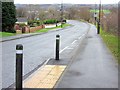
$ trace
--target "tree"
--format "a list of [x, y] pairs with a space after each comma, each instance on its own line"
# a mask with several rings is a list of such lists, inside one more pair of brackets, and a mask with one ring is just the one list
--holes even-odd
[[2, 31], [9, 32], [15, 32], [14, 27], [16, 20], [17, 22], [16, 15], [16, 9], [14, 3], [15, 2], [2, 2]]
[[81, 7], [80, 10], [80, 18], [85, 20], [88, 21], [90, 20], [90, 11], [89, 7]]
[[17, 17], [26, 17], [26, 9], [24, 7], [21, 7], [17, 8], [16, 13], [17, 11]]
[[46, 14], [44, 9], [40, 9], [39, 14], [39, 19], [42, 21], [46, 19]]
[[[76, 15], [78, 15], [78, 13], [77, 9], [78, 11], [77, 7], [73, 6], [67, 9], [68, 13], [68, 16], [67, 14], [68, 18], [69, 19], [76, 19]], [[77, 16], [77, 18], [78, 18], [78, 17]]]

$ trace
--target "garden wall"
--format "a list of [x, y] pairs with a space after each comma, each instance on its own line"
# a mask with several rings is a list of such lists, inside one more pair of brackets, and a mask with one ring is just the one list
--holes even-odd
[[32, 27], [30, 28], [29, 26], [25, 26], [21, 28], [17, 25], [16, 24], [15, 29], [17, 34], [28, 33], [36, 32], [36, 31], [41, 29], [44, 28], [46, 27], [43, 25], [41, 25], [36, 27]]

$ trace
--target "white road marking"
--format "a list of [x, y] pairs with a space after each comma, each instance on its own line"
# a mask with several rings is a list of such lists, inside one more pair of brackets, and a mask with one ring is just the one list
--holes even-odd
[[58, 53], [61, 53], [70, 46], [67, 46]]
[[43, 65], [45, 65], [49, 62], [50, 58], [48, 59], [47, 59]]
[[[73, 48], [68, 47], [70, 46], [66, 46], [64, 49], [60, 50], [59, 54], [60, 53], [61, 53], [66, 49], [75, 49]], [[47, 59], [43, 65], [43, 66], [47, 64], [49, 61], [50, 59], [51, 58]], [[80, 39], [86, 34], [84, 34], [77, 39]], [[78, 40], [75, 40], [71, 43], [73, 44]], [[76, 46], [78, 46], [77, 44]]]
[[78, 40], [76, 40], [71, 43], [73, 44]]
[[84, 34], [77, 39], [80, 39], [86, 34]]
[[83, 38], [81, 37], [77, 38], [79, 39]]
[[69, 49], [75, 49], [73, 48], [66, 48]]

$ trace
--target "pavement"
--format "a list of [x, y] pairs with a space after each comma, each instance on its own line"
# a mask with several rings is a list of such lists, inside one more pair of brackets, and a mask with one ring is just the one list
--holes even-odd
[[117, 63], [115, 59], [110, 52], [102, 40], [100, 36], [96, 34], [97, 31], [94, 25], [92, 25], [90, 31], [89, 30], [88, 34], [80, 46], [80, 48], [78, 50], [78, 54], [74, 60], [69, 64], [65, 72], [56, 85], [55, 88], [94, 88], [96, 90], [95, 88], [109, 88], [109, 90], [114, 90], [114, 89], [111, 88], [116, 88], [115, 90], [117, 90], [118, 86], [118, 67]]
[[[74, 90], [75, 88], [81, 90], [85, 89], [85, 88], [89, 90], [101, 90], [105, 89], [112, 90], [118, 90], [118, 65], [115, 59], [109, 50], [104, 43], [101, 37], [97, 34], [97, 30], [95, 26], [90, 24], [90, 28], [88, 32], [87, 32], [83, 35], [82, 36], [77, 38], [74, 42], [67, 47], [66, 47], [62, 53], [60, 53], [60, 60], [56, 60], [53, 58], [49, 59], [42, 68], [41, 68], [28, 78], [24, 83], [24, 87], [29, 88], [38, 88], [42, 90], [42, 88], [51, 88], [63, 90], [67, 89]], [[36, 85], [34, 84], [33, 86], [32, 82], [37, 83]], [[61, 67], [63, 67], [65, 68], [61, 70]], [[45, 75], [47, 76], [43, 78], [42, 76], [46, 76]], [[47, 71], [47, 75], [46, 73]], [[38, 77], [39, 75], [39, 79]]]

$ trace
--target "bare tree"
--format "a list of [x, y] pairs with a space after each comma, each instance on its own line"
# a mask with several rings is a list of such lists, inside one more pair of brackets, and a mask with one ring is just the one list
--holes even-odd
[[80, 13], [80, 18], [85, 20], [88, 21], [89, 21], [91, 14], [90, 16], [90, 11], [89, 7], [82, 7], [79, 9]]
[[21, 7], [17, 8], [16, 12], [17, 10], [17, 17], [26, 17], [27, 12], [25, 8], [24, 7]]
[[112, 8], [111, 11], [111, 13], [107, 14], [104, 15], [102, 19], [102, 25], [103, 29], [107, 31], [108, 32], [115, 34], [119, 33], [118, 32], [118, 12], [117, 8]]
[[71, 7], [66, 10], [66, 15], [68, 19], [75, 19], [79, 17], [77, 17], [78, 13], [78, 8], [74, 6]]

